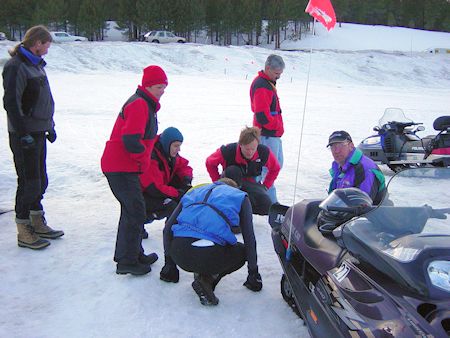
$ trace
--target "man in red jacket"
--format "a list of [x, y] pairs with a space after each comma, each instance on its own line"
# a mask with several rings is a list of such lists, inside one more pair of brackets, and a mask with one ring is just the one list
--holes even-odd
[[149, 66], [143, 70], [142, 83], [135, 92], [126, 102], [119, 113], [109, 140], [106, 144], [101, 160], [101, 168], [106, 177], [114, 195], [121, 205], [121, 212], [118, 229], [114, 258], [117, 263], [116, 274], [125, 274], [142, 275], [151, 271], [151, 266], [159, 257], [154, 253], [145, 256], [142, 244], [142, 237], [143, 225], [146, 220], [145, 203], [139, 179], [139, 175], [147, 170], [150, 164], [150, 157], [156, 137], [158, 128], [157, 113], [160, 108], [159, 100], [168, 84], [167, 76], [159, 66]]
[[[156, 139], [155, 145], [153, 149], [149, 168], [144, 173], [140, 175], [140, 180], [145, 200], [147, 215], [147, 222], [151, 222], [155, 219], [161, 219], [170, 216], [172, 212], [185, 192], [190, 189], [193, 175], [193, 171], [189, 164], [188, 160], [179, 155], [180, 148], [183, 141], [183, 135], [176, 127], [169, 127], [162, 132]], [[144, 228], [143, 238], [149, 237]]]
[[[285, 67], [285, 64], [281, 56], [270, 54], [265, 63], [265, 68], [259, 72], [257, 77], [253, 81], [250, 88], [251, 109], [254, 114], [253, 119], [253, 125], [261, 129], [261, 144], [265, 145], [270, 148], [277, 159], [281, 168], [283, 165], [283, 154], [281, 138], [284, 132], [282, 113], [276, 87], [276, 82], [281, 76]], [[277, 202], [277, 199], [275, 186], [272, 186], [268, 192], [273, 203]], [[263, 177], [268, 173], [263, 169]]]
[[[248, 193], [254, 214], [267, 215], [272, 202], [267, 191], [273, 184], [280, 170], [280, 166], [276, 158], [272, 152], [267, 146], [260, 144], [261, 129], [255, 127], [246, 127], [241, 132], [238, 143], [232, 143], [223, 146], [218, 149], [206, 159], [206, 168], [213, 182], [218, 180], [221, 176], [217, 167], [221, 165], [224, 172], [227, 172], [226, 177], [239, 181], [236, 177], [242, 175], [243, 179], [241, 189]], [[267, 168], [267, 174], [262, 183], [257, 180], [261, 174], [263, 167]]]

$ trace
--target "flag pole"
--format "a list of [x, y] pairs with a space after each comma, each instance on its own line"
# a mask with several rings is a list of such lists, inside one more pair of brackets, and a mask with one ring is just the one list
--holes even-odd
[[[310, 74], [311, 68], [313, 47], [312, 49], [312, 43], [311, 41], [310, 51], [310, 55], [308, 65], [307, 77], [304, 100], [302, 121], [301, 122], [301, 127], [299, 139], [299, 143], [297, 159], [296, 175], [295, 179], [293, 199], [293, 206], [289, 223], [288, 246], [286, 252], [286, 260], [290, 261], [292, 253], [291, 246], [292, 230], [294, 214], [294, 211], [299, 174], [301, 153], [303, 134], [305, 118], [306, 114], [306, 108], [309, 85]], [[312, 35], [314, 38], [315, 26], [315, 18], [313, 21]]]

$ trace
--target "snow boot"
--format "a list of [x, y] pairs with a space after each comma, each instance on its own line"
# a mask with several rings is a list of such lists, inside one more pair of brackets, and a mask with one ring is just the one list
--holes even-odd
[[198, 274], [194, 274], [194, 280], [192, 284], [192, 287], [198, 296], [200, 301], [202, 305], [209, 306], [218, 305], [219, 299], [215, 295], [213, 289], [213, 284], [214, 278], [209, 275]]
[[148, 264], [143, 264], [138, 262], [138, 263], [133, 264], [129, 264], [117, 263], [116, 274], [130, 274], [138, 276], [140, 275], [144, 275], [150, 272], [152, 267]]
[[178, 270], [176, 265], [173, 261], [170, 256], [165, 256], [165, 264], [161, 270], [160, 273], [160, 279], [166, 282], [178, 283], [179, 281], [179, 270]]
[[138, 259], [139, 263], [146, 265], [150, 265], [154, 263], [158, 260], [158, 256], [156, 253], [152, 253], [148, 255], [142, 254], [140, 255]]
[[61, 230], [54, 230], [48, 226], [46, 220], [44, 216], [44, 211], [40, 210], [31, 210], [30, 213], [31, 226], [32, 226], [36, 234], [43, 238], [54, 239], [58, 238], [64, 235], [64, 232]]
[[33, 228], [31, 227], [30, 220], [26, 219], [16, 219], [16, 223], [18, 231], [18, 247], [24, 247], [36, 250], [42, 249], [50, 245], [50, 242], [46, 240], [41, 238], [35, 233]]

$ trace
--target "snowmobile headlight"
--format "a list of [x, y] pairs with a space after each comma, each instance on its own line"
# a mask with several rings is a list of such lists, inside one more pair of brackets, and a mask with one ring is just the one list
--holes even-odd
[[428, 275], [432, 284], [435, 286], [448, 292], [450, 292], [450, 261], [436, 260], [438, 261], [432, 261], [428, 266]]
[[382, 250], [382, 252], [393, 258], [398, 261], [402, 262], [403, 263], [407, 263], [413, 261], [418, 255], [421, 251], [420, 249], [411, 248], [400, 246], [393, 248], [389, 248]]
[[381, 142], [381, 137], [377, 136], [375, 137], [371, 137], [364, 140], [363, 143], [364, 144], [368, 145], [372, 145], [377, 144]]

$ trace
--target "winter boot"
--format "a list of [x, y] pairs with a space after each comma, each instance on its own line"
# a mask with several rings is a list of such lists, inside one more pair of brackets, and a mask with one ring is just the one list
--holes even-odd
[[178, 283], [179, 281], [179, 270], [178, 270], [176, 265], [173, 261], [170, 256], [165, 256], [165, 264], [161, 270], [160, 275], [160, 279], [166, 282]]
[[139, 257], [138, 259], [139, 263], [146, 265], [150, 265], [154, 263], [158, 260], [158, 256], [156, 253], [152, 253], [148, 255], [146, 255], [142, 253]]
[[217, 285], [220, 281], [224, 275], [216, 274], [214, 275], [212, 275], [212, 289], [214, 292]]
[[32, 226], [36, 234], [43, 238], [54, 239], [58, 238], [64, 235], [64, 232], [61, 230], [54, 230], [50, 227], [47, 224], [46, 220], [44, 216], [44, 211], [40, 210], [31, 210], [30, 213], [31, 226]]
[[138, 262], [138, 263], [133, 264], [129, 264], [117, 263], [116, 273], [119, 274], [125, 274], [140, 275], [144, 275], [150, 272], [152, 267], [148, 264], [143, 264]]
[[219, 299], [215, 295], [213, 289], [213, 277], [209, 275], [194, 274], [194, 280], [192, 284], [192, 287], [197, 294], [202, 305], [206, 305], [209, 306], [214, 305], [218, 305]]
[[18, 232], [18, 247], [24, 247], [36, 250], [42, 249], [50, 245], [50, 242], [46, 240], [39, 237], [34, 231], [30, 224], [30, 220], [26, 219], [17, 219], [16, 217], [16, 221]]

